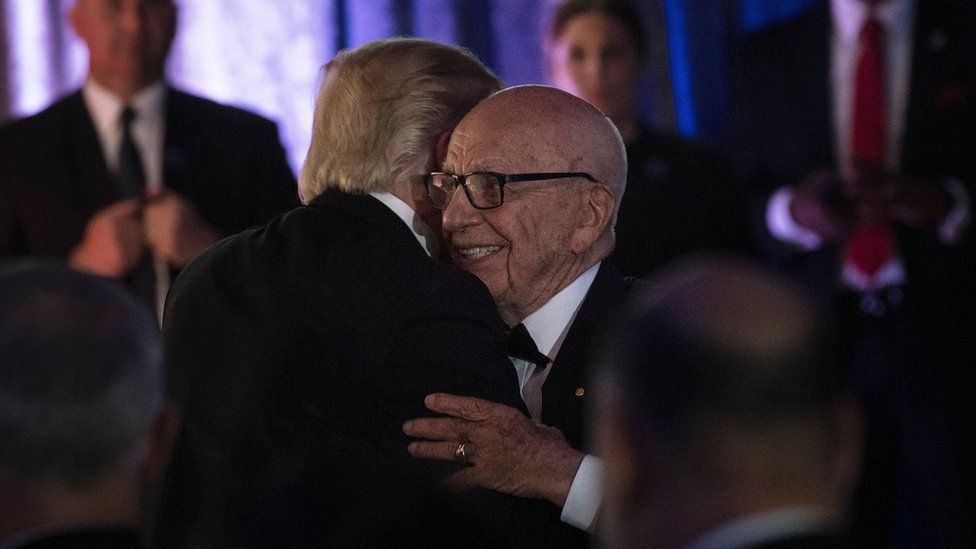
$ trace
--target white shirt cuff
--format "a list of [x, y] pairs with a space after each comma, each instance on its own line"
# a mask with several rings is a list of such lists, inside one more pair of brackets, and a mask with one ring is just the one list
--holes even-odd
[[811, 251], [819, 248], [822, 244], [822, 240], [819, 235], [798, 224], [792, 217], [790, 213], [790, 205], [793, 195], [793, 190], [788, 187], [781, 187], [772, 195], [767, 204], [766, 213], [766, 221], [768, 229], [771, 235], [778, 240], [801, 248], [806, 251]]
[[603, 466], [601, 460], [595, 456], [587, 454], [583, 459], [576, 473], [560, 517], [561, 521], [582, 530], [593, 533], [596, 525], [596, 519], [602, 499]]
[[961, 181], [950, 177], [943, 184], [944, 188], [953, 198], [952, 207], [940, 224], [938, 233], [941, 242], [945, 245], [950, 245], [955, 243], [969, 224], [971, 220], [971, 212], [969, 192]]

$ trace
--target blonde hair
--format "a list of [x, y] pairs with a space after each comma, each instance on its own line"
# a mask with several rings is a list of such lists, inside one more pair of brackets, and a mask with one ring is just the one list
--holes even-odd
[[502, 87], [501, 81], [470, 52], [462, 48], [418, 38], [395, 38], [371, 42], [355, 49], [341, 52], [325, 65], [314, 115], [311, 144], [299, 177], [299, 191], [306, 204], [331, 186], [352, 193], [389, 192], [398, 180], [423, 174], [440, 134], [451, 129], [479, 101]]

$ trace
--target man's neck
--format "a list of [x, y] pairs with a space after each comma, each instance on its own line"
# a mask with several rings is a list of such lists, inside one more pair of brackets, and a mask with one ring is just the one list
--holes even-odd
[[500, 298], [496, 297], [496, 303], [500, 316], [504, 322], [510, 326], [515, 326], [547, 303], [556, 295], [572, 284], [582, 275], [599, 264], [608, 255], [612, 245], [602, 238], [569, 261], [562, 270], [549, 273], [546, 280], [536, 281], [532, 290], [538, 292], [533, 295], [526, 291], [521, 292], [522, 299], [517, 302], [507, 302], [504, 297]]
[[135, 97], [145, 90], [163, 81], [162, 76], [144, 81], [136, 82], [129, 82], [115, 81], [111, 79], [100, 78], [90, 73], [88, 79], [96, 84], [106, 91], [116, 96], [125, 103], [129, 102]]

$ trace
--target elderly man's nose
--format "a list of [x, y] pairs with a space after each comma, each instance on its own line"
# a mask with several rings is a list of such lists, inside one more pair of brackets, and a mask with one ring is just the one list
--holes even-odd
[[448, 203], [443, 213], [443, 225], [445, 230], [452, 232], [476, 223], [479, 215], [479, 211], [473, 207], [465, 194], [463, 187], [458, 186], [448, 198]]

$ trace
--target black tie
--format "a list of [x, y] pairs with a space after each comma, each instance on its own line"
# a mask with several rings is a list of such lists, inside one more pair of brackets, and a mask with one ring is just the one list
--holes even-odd
[[131, 126], [137, 114], [131, 107], [126, 106], [122, 112], [121, 119], [123, 127], [123, 133], [119, 156], [118, 177], [119, 190], [125, 198], [142, 195], [145, 189], [145, 174], [141, 156], [131, 134]]
[[[129, 198], [143, 195], [145, 190], [145, 173], [140, 153], [132, 137], [131, 126], [136, 114], [132, 107], [126, 106], [122, 112], [121, 118], [123, 129], [122, 143], [120, 149], [117, 179], [119, 190], [124, 198]], [[128, 277], [129, 282], [138, 296], [150, 306], [150, 310], [155, 311], [157, 296], [155, 271], [151, 256], [147, 254], [135, 267]]]
[[531, 336], [523, 324], [521, 322], [510, 331], [507, 341], [507, 350], [509, 356], [531, 362], [542, 368], [546, 367], [550, 361], [548, 357], [540, 352]]

